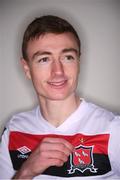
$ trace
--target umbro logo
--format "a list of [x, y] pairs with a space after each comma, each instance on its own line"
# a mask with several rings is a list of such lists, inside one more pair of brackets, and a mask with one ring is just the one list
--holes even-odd
[[21, 154], [24, 154], [22, 155], [29, 153], [27, 152], [31, 152], [31, 151], [28, 147], [24, 146], [21, 147], [17, 149]]
[[27, 159], [29, 155], [28, 156], [29, 151], [30, 153], [31, 151], [28, 147], [24, 146], [21, 147], [16, 150], [20, 152], [21, 153], [17, 155], [18, 158], [23, 159]]

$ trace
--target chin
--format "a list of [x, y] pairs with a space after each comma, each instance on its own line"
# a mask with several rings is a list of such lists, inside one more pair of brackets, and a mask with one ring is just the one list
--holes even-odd
[[55, 94], [57, 95], [53, 94], [55, 95], [48, 98], [49, 99], [53, 101], [61, 101], [66, 99], [71, 95], [69, 94]]
[[66, 99], [66, 97], [50, 97], [52, 98], [47, 98], [50, 99], [52, 101], [61, 101]]

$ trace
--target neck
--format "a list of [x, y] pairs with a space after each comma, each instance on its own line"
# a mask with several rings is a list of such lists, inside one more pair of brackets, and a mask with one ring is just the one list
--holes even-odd
[[78, 96], [74, 95], [70, 96], [72, 97], [69, 97], [65, 100], [54, 101], [52, 100], [45, 100], [44, 98], [40, 98], [40, 105], [42, 114], [45, 119], [50, 123], [56, 127], [57, 127], [63, 123], [72, 113], [76, 110], [80, 103], [80, 98]]

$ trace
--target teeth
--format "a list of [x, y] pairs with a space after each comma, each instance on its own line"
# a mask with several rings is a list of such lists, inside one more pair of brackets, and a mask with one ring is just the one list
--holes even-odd
[[49, 83], [52, 85], [60, 85], [64, 83], [65, 82], [60, 83], [62, 82], [58, 83], [60, 82], [57, 82], [53, 83]]
[[58, 86], [64, 84], [66, 82], [64, 81], [60, 82], [49, 82], [49, 84]]

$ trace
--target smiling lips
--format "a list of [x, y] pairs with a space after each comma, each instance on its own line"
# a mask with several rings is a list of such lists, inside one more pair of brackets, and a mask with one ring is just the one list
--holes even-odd
[[59, 88], [57, 89], [61, 88], [66, 85], [67, 81], [66, 78], [65, 80], [57, 81], [48, 82], [49, 85], [54, 88]]

